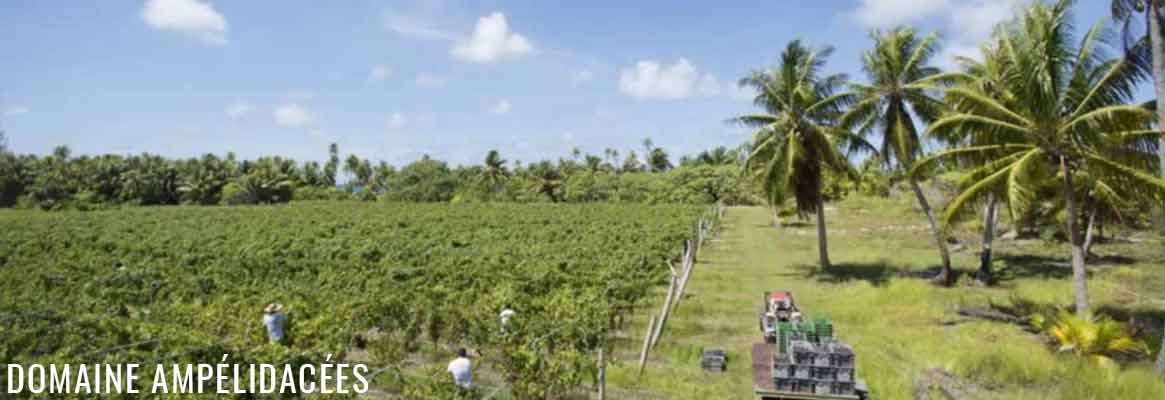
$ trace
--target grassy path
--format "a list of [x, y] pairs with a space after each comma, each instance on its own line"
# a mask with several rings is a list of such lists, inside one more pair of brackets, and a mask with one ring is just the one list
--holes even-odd
[[[662, 295], [640, 310], [627, 339], [615, 347], [615, 363], [608, 373], [608, 384], [641, 399], [746, 399], [751, 397], [750, 345], [759, 340], [757, 313], [763, 290], [792, 290], [802, 310], [811, 317], [824, 316], [834, 320], [838, 336], [856, 348], [859, 376], [867, 381], [878, 399], [911, 399], [915, 378], [930, 368], [943, 368], [971, 378], [990, 390], [982, 393], [984, 398], [1154, 398], [1165, 391], [1165, 386], [1152, 380], [1145, 365], [1135, 364], [1112, 380], [1072, 359], [1053, 355], [1036, 337], [1012, 326], [957, 318], [954, 309], [965, 304], [982, 305], [988, 301], [1005, 302], [1012, 295], [1050, 303], [1067, 303], [1071, 294], [1066, 276], [1036, 257], [1009, 258], [1007, 244], [1001, 246], [999, 267], [1004, 277], [1000, 286], [988, 289], [974, 287], [936, 288], [909, 275], [932, 267], [938, 256], [930, 246], [922, 218], [907, 207], [857, 203], [828, 208], [831, 256], [837, 265], [829, 274], [817, 268], [814, 226], [794, 224], [776, 230], [764, 208], [732, 208], [726, 214], [720, 235], [704, 247], [687, 292], [642, 375], [637, 374], [637, 357], [647, 316], [658, 309]], [[1145, 265], [1135, 265], [1093, 279], [1095, 304], [1128, 307], [1118, 294], [1128, 290], [1123, 274], [1158, 275], [1165, 267], [1157, 260]], [[727, 374], [708, 373], [699, 369], [699, 353], [705, 347], [724, 347], [730, 356]], [[955, 265], [968, 269], [977, 264], [977, 257], [972, 250], [955, 253]], [[1059, 252], [1059, 248], [1023, 248], [1024, 253]]]

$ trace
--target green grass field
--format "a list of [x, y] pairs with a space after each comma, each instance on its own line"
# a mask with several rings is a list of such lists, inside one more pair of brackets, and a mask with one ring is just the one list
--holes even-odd
[[[832, 318], [840, 338], [856, 348], [859, 376], [867, 381], [876, 399], [908, 399], [914, 397], [915, 380], [933, 367], [949, 370], [975, 384], [972, 397], [1016, 399], [1161, 399], [1165, 385], [1154, 380], [1149, 359], [1128, 363], [1112, 376], [1072, 357], [1053, 353], [1038, 336], [1024, 331], [1019, 326], [961, 318], [954, 311], [961, 306], [984, 306], [990, 301], [1005, 303], [1013, 296], [1048, 304], [1071, 304], [1067, 245], [1034, 241], [997, 241], [995, 268], [1000, 270], [1000, 283], [988, 289], [961, 282], [953, 288], [938, 288], [910, 275], [936, 266], [938, 253], [930, 246], [924, 218], [902, 201], [855, 199], [827, 206], [831, 257], [836, 267], [828, 274], [816, 267], [816, 242], [814, 225], [793, 223], [776, 230], [764, 208], [732, 208], [726, 215], [719, 236], [704, 247], [688, 290], [642, 375], [637, 374], [638, 352], [649, 313], [657, 312], [662, 293], [640, 311], [615, 352], [617, 360], [608, 373], [608, 384], [620, 390], [621, 398], [740, 399], [751, 397], [750, 346], [761, 339], [756, 318], [763, 290], [791, 289], [805, 314]], [[1090, 284], [1094, 307], [1104, 312], [1157, 321], [1165, 314], [1165, 306], [1151, 297], [1165, 289], [1165, 258], [1160, 237], [1144, 237], [1133, 242], [1100, 244], [1094, 251], [1105, 257], [1096, 265]], [[704, 346], [724, 347], [730, 354], [727, 374], [708, 373], [699, 369], [699, 354]], [[969, 272], [978, 266], [978, 243], [970, 244], [954, 254], [955, 268]]]

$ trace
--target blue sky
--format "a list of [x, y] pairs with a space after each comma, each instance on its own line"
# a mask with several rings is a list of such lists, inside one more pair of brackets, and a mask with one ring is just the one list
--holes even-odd
[[[736, 146], [746, 140], [749, 132], [723, 123], [731, 116], [752, 111], [747, 94], [732, 84], [750, 70], [772, 65], [783, 45], [793, 38], [836, 47], [829, 69], [861, 79], [857, 57], [869, 45], [868, 30], [906, 23], [943, 33], [945, 49], [937, 64], [947, 66], [952, 55], [969, 53], [993, 23], [1008, 17], [1017, 0], [626, 1], [552, 1], [356, 0], [325, 2], [301, 0], [115, 0], [80, 2], [57, 0], [5, 0], [0, 13], [0, 129], [7, 131], [10, 149], [23, 153], [45, 153], [64, 143], [77, 154], [148, 152], [177, 157], [233, 151], [240, 156], [283, 155], [302, 160], [324, 160], [328, 142], [339, 142], [341, 150], [400, 165], [427, 153], [454, 163], [476, 163], [493, 147], [511, 161], [563, 157], [574, 147], [596, 154], [606, 148], [637, 149], [645, 136], [674, 154], [687, 154], [718, 145]], [[1082, 0], [1076, 11], [1081, 26], [1106, 17], [1108, 0]]]

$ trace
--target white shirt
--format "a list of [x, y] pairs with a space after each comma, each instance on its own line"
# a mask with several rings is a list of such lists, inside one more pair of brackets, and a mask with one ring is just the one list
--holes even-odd
[[501, 311], [500, 316], [501, 322], [503, 326], [508, 324], [512, 316], [513, 316], [517, 313], [514, 310], [507, 308]]
[[283, 340], [284, 334], [283, 326], [286, 319], [286, 314], [279, 312], [277, 313], [264, 314], [263, 318], [263, 322], [268, 332], [269, 340], [275, 342], [279, 342]]
[[464, 357], [459, 357], [449, 363], [447, 371], [451, 373], [454, 379], [455, 384], [467, 389], [471, 387], [471, 363], [469, 359]]

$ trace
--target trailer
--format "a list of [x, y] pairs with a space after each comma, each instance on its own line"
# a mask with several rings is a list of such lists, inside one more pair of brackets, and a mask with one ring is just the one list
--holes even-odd
[[[762, 309], [762, 318], [771, 315], [775, 317], [771, 329], [767, 329], [762, 319], [763, 342], [754, 344], [751, 350], [754, 393], [758, 400], [866, 400], [870, 397], [865, 383], [857, 377], [855, 360], [853, 348], [835, 337], [832, 322], [824, 318], [809, 321], [801, 316], [788, 292], [766, 292]], [[788, 317], [779, 317], [782, 312]]]

